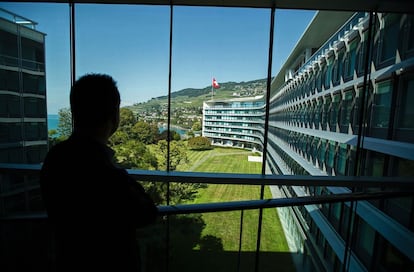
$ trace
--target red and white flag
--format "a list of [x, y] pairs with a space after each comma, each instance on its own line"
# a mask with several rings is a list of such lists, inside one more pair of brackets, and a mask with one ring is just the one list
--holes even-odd
[[215, 78], [213, 78], [212, 81], [212, 87], [215, 89], [221, 88], [220, 87]]

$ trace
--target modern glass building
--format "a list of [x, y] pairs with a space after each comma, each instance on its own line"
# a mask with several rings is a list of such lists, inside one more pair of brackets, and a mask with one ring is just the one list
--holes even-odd
[[[47, 117], [46, 102], [45, 39], [45, 34], [35, 30], [36, 22], [0, 8], [0, 163], [16, 163], [37, 164], [41, 163], [48, 149]], [[36, 177], [25, 175], [15, 176], [1, 175], [0, 198], [0, 215], [15, 211], [32, 211], [40, 208], [40, 192], [37, 186], [38, 182]]]
[[264, 121], [264, 115], [265, 102], [262, 95], [255, 97], [237, 98], [226, 100], [212, 100], [203, 102], [203, 115], [202, 136], [210, 138], [213, 145], [251, 149], [252, 150], [262, 151], [263, 143]]
[[[410, 105], [414, 103], [414, 65], [414, 45], [412, 37], [414, 33], [414, 15], [376, 13], [371, 19], [369, 13], [342, 13], [321, 11], [316, 15], [278, 74], [272, 81], [271, 90], [267, 155], [268, 173], [284, 175], [343, 176], [414, 176], [414, 122], [414, 111]], [[304, 253], [298, 263], [299, 270], [340, 271], [346, 263], [351, 271], [385, 271], [391, 269], [390, 258], [395, 269], [402, 271], [414, 268], [414, 233], [413, 197], [387, 200], [364, 202], [354, 205], [350, 203], [340, 203], [283, 208], [279, 211], [292, 250]], [[203, 110], [203, 135], [211, 139], [213, 144], [263, 150], [264, 118], [264, 104], [262, 96], [256, 103], [257, 98], [234, 99], [204, 102]], [[281, 186], [272, 188], [274, 195], [287, 198], [352, 192], [351, 188]], [[345, 250], [352, 238], [352, 250], [345, 254]]]
[[[414, 99], [414, 42], [414, 16], [405, 14], [378, 13], [371, 15], [364, 12], [352, 13], [342, 17], [334, 12], [319, 12], [308, 27], [277, 76], [273, 79], [271, 89], [269, 124], [268, 162], [272, 173], [285, 175], [348, 176], [414, 176], [414, 113], [413, 109]], [[345, 264], [352, 271], [408, 271], [414, 269], [414, 228], [413, 197], [367, 201], [355, 204], [350, 202], [285, 208], [279, 209], [286, 233], [290, 237], [292, 250], [307, 252], [303, 255], [313, 261], [304, 260], [304, 269], [328, 271], [340, 271]], [[327, 195], [355, 191], [359, 188], [281, 186], [274, 191], [285, 197]], [[351, 244], [351, 250], [345, 254], [347, 244]], [[321, 33], [320, 29], [327, 27], [327, 31]], [[341, 24], [338, 28], [330, 26]]]

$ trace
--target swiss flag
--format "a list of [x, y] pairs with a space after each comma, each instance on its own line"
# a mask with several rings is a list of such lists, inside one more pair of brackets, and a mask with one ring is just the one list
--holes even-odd
[[214, 89], [216, 89], [220, 88], [220, 87], [215, 78], [213, 78], [212, 81], [212, 85]]

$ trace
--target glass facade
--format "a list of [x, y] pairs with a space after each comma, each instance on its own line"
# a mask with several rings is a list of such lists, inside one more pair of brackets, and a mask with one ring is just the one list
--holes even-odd
[[[16, 163], [37, 164], [41, 163], [48, 149], [46, 94], [45, 49], [45, 34], [35, 30], [36, 23], [4, 10], [0, 8], [0, 163]], [[37, 176], [25, 175], [19, 176], [0, 174], [0, 214], [4, 215], [17, 212], [43, 210], [39, 189], [31, 185], [37, 184]], [[15, 20], [5, 19], [10, 17]]]
[[232, 147], [248, 149], [255, 151], [262, 152], [264, 123], [264, 111], [265, 103], [262, 95], [257, 97], [243, 98], [228, 100], [213, 100], [205, 101], [203, 105], [203, 124], [202, 135], [210, 139], [212, 144], [217, 146]]
[[[272, 94], [270, 108], [269, 145], [267, 149], [269, 156], [281, 160], [268, 160], [273, 174], [316, 175], [336, 176], [340, 175], [395, 176], [413, 175], [407, 168], [395, 168], [400, 161], [411, 165], [414, 159], [413, 132], [409, 117], [412, 112], [405, 106], [414, 102], [411, 97], [412, 59], [399, 57], [408, 55], [407, 49], [411, 26], [411, 15], [374, 13], [372, 26], [369, 30], [370, 13], [354, 13], [347, 18], [339, 29], [332, 29], [331, 35], [311, 45], [305, 35], [297, 44], [319, 48], [288, 82], [278, 83], [278, 78], [284, 77], [285, 72], [281, 70], [272, 83]], [[339, 271], [344, 267], [350, 267], [350, 271], [388, 271], [392, 262], [403, 271], [414, 268], [413, 256], [398, 241], [399, 235], [393, 235], [389, 230], [395, 228], [413, 238], [413, 197], [374, 201], [355, 204], [325, 204], [320, 209], [304, 210], [304, 223], [300, 224], [302, 232], [287, 223], [299, 216], [294, 210], [285, 208], [282, 218], [286, 231], [292, 236], [303, 235], [302, 242], [296, 248], [304, 247], [303, 251], [323, 250], [324, 254], [316, 254], [312, 261], [314, 266], [322, 265], [326, 271]], [[282, 187], [278, 188], [285, 197], [332, 194], [351, 190], [347, 188], [325, 188], [305, 193], [294, 187]], [[299, 56], [292, 55], [284, 66], [295, 65], [294, 60]], [[370, 34], [374, 37], [372, 50], [366, 47]], [[320, 11], [307, 30], [312, 31], [312, 24], [318, 24], [318, 16], [324, 16]], [[340, 249], [350, 244], [352, 250], [346, 254]], [[368, 66], [370, 74], [363, 73]], [[387, 245], [385, 252], [381, 244]], [[354, 165], [358, 158], [360, 165]], [[381, 228], [376, 222], [382, 221]], [[398, 145], [403, 149], [393, 149]], [[326, 221], [332, 228], [327, 228]]]
[[[414, 16], [408, 14], [319, 11], [301, 36], [282, 65], [270, 63], [267, 68], [274, 67], [277, 75], [269, 77], [266, 95], [229, 99], [221, 99], [219, 92], [207, 93], [200, 116], [184, 120], [183, 113], [199, 113], [200, 109], [185, 106], [186, 102], [172, 99], [172, 103], [183, 104], [174, 112], [169, 111], [169, 106], [164, 104], [140, 117], [146, 120], [169, 122], [174, 119], [174, 125], [192, 126], [192, 122], [202, 121], [202, 135], [209, 138], [213, 145], [253, 150], [267, 155], [264, 168], [267, 175], [329, 176], [350, 176], [391, 177], [414, 176], [414, 94], [413, 66], [414, 60]], [[221, 7], [174, 7], [174, 16], [169, 6], [161, 6], [75, 4], [73, 10], [76, 41], [72, 36], [69, 44], [74, 47], [72, 76], [94, 71], [111, 73], [122, 82], [124, 77], [137, 78], [134, 73], [139, 73], [154, 85], [166, 90], [165, 95], [171, 95], [171, 90], [183, 87], [178, 85], [183, 77], [187, 88], [192, 82], [186, 71], [205, 65], [208, 57], [202, 52], [206, 41], [196, 35], [205, 32], [215, 33], [206, 25], [192, 28], [188, 21], [200, 22], [216, 13], [216, 20], [226, 18], [228, 10]], [[409, 271], [414, 269], [414, 255], [410, 246], [414, 244], [414, 197], [396, 198], [354, 202], [343, 202], [279, 208], [278, 213], [293, 257], [298, 271]], [[47, 150], [45, 35], [32, 28], [0, 18], [0, 163], [40, 164]], [[1, 215], [40, 211], [42, 207], [37, 178], [18, 173], [0, 176]], [[300, 186], [269, 186], [272, 198], [281, 197], [291, 198], [313, 196], [327, 196], [361, 190], [359, 188]], [[262, 78], [267, 67], [256, 70], [240, 63], [244, 57], [227, 52], [232, 69], [245, 70]], [[262, 57], [266, 58], [268, 51], [278, 52], [278, 42], [274, 48], [267, 48], [267, 44], [260, 44], [261, 48], [248, 46], [256, 43], [254, 37], [234, 44], [243, 45], [246, 56], [253, 50], [263, 51]], [[164, 59], [160, 66], [134, 62], [151, 47], [156, 48], [152, 57]], [[234, 11], [246, 19], [250, 14], [268, 16], [271, 9], [236, 9]], [[93, 62], [111, 54], [117, 54], [119, 62], [110, 63], [104, 71]], [[110, 67], [123, 67], [128, 61], [136, 70], [114, 75]], [[131, 56], [119, 49], [124, 42], [136, 44], [135, 56]], [[230, 27], [249, 28], [248, 19], [222, 24]], [[90, 23], [99, 20], [92, 15], [92, 11], [107, 18], [98, 28], [90, 28]], [[273, 29], [276, 41], [284, 43], [275, 24], [260, 34], [264, 36]], [[101, 41], [106, 39], [120, 40], [115, 48], [101, 46]], [[150, 35], [161, 36], [161, 42], [131, 38]], [[186, 36], [195, 37], [189, 51], [182, 49]], [[189, 53], [194, 53], [192, 62], [174, 67]], [[152, 93], [135, 82], [136, 93]], [[183, 267], [185, 260], [171, 265], [176, 271]], [[89, 55], [84, 53], [88, 47], [102, 48]], [[154, 20], [153, 13], [163, 14], [160, 21]], [[220, 43], [215, 39], [209, 46], [220, 48]], [[237, 221], [232, 233], [237, 241]], [[160, 30], [170, 28], [170, 37]], [[129, 10], [135, 11], [135, 16], [127, 17]], [[259, 198], [259, 185], [255, 187]], [[195, 219], [192, 224], [201, 223]]]

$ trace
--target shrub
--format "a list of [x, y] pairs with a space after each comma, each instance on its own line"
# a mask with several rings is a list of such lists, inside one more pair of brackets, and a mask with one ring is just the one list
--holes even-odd
[[192, 150], [208, 150], [213, 149], [213, 148], [209, 139], [205, 137], [199, 136], [191, 138], [188, 141], [188, 147]]

